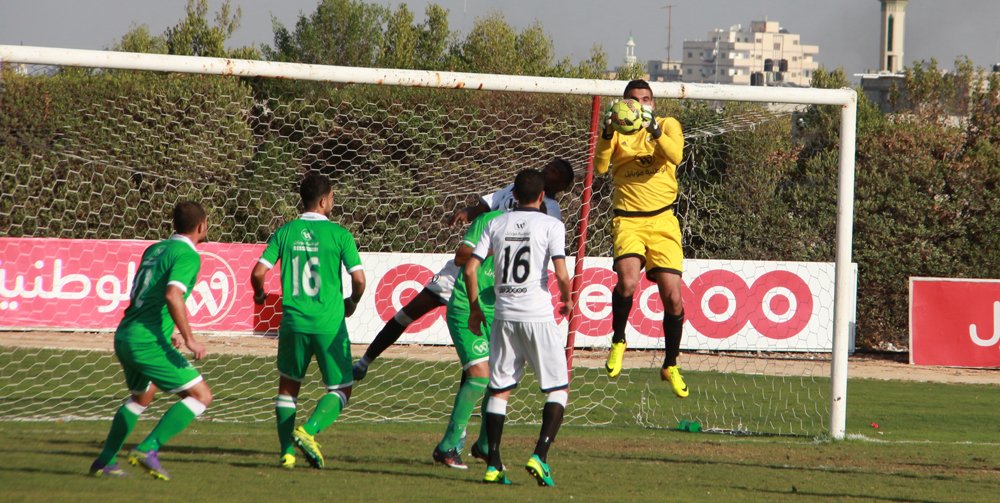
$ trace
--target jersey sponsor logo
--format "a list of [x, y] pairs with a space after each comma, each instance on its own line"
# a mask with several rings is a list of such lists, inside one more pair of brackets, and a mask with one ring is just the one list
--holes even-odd
[[497, 293], [502, 295], [507, 294], [523, 294], [527, 292], [527, 287], [502, 286], [497, 286]]
[[634, 160], [635, 162], [644, 167], [650, 166], [654, 161], [653, 156], [649, 155], [645, 156], [636, 156]]
[[312, 232], [308, 229], [302, 229], [301, 234], [302, 239], [307, 242], [316, 240]]
[[236, 275], [232, 267], [225, 258], [212, 252], [200, 251], [202, 265], [198, 279], [185, 303], [189, 312], [191, 325], [198, 328], [212, 325], [226, 317], [234, 306], [237, 290]]
[[626, 170], [624, 174], [624, 178], [647, 178], [652, 176], [661, 170], [658, 168], [646, 168], [635, 168]]

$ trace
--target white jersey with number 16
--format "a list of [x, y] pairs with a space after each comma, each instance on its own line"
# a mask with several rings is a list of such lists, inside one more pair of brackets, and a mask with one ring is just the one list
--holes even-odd
[[538, 210], [527, 208], [518, 208], [491, 221], [476, 245], [473, 255], [482, 260], [492, 251], [494, 256], [495, 288], [496, 293], [495, 320], [535, 322], [554, 320], [550, 293], [548, 287], [548, 265], [552, 258], [565, 258], [565, 228], [561, 221]]

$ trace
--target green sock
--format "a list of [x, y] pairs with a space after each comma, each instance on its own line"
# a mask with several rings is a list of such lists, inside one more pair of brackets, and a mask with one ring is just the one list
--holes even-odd
[[106, 466], [113, 463], [118, 453], [123, 446], [127, 438], [136, 425], [140, 415], [146, 408], [131, 400], [127, 400], [118, 410], [114, 416], [110, 430], [106, 439], [102, 450], [97, 459], [101, 466]]
[[187, 397], [170, 407], [148, 436], [135, 448], [142, 452], [147, 452], [158, 450], [174, 436], [182, 431], [198, 416], [205, 410], [205, 406], [192, 397]]
[[281, 454], [294, 454], [292, 434], [295, 427], [296, 409], [296, 402], [294, 397], [287, 395], [278, 395], [275, 408], [277, 427], [277, 431]]
[[489, 391], [484, 389], [484, 392], [481, 403], [481, 421], [479, 435], [475, 443], [479, 449], [480, 452], [488, 454], [489, 450], [489, 446], [486, 427], [485, 414], [486, 404], [489, 398]]
[[334, 392], [328, 392], [319, 401], [315, 410], [307, 422], [303, 425], [303, 429], [310, 435], [315, 435], [322, 431], [332, 424], [339, 416], [343, 408], [342, 394]]
[[489, 378], [477, 377], [469, 377], [462, 384], [456, 396], [449, 423], [444, 436], [438, 447], [441, 451], [447, 451], [458, 447], [466, 430], [470, 418], [477, 402], [482, 396], [489, 382]]

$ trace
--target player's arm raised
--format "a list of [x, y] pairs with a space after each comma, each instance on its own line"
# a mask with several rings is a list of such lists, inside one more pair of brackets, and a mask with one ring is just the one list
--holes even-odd
[[184, 300], [184, 291], [176, 285], [171, 284], [167, 286], [165, 297], [168, 312], [173, 320], [180, 335], [183, 340], [185, 345], [194, 355], [195, 360], [201, 360], [206, 354], [206, 350], [203, 344], [202, 344], [195, 339], [188, 320], [186, 308]]
[[616, 99], [611, 102], [608, 107], [603, 118], [603, 128], [596, 145], [594, 159], [594, 166], [597, 173], [602, 175], [606, 173], [610, 166], [611, 157], [616, 143], [614, 140], [616, 133], [611, 125], [611, 109], [618, 100]]
[[[655, 139], [656, 143], [656, 147], [654, 151], [654, 156], [659, 160], [664, 160], [676, 166], [680, 164], [682, 160], [684, 141], [682, 128], [678, 120], [672, 117], [666, 117], [658, 121], [652, 114], [651, 109], [649, 112], [649, 126], [646, 128]], [[644, 120], [646, 117], [646, 110], [644, 106]]]
[[466, 225], [480, 215], [490, 210], [489, 206], [483, 201], [479, 200], [476, 204], [468, 207], [457, 210], [455, 212], [449, 220], [449, 225]]

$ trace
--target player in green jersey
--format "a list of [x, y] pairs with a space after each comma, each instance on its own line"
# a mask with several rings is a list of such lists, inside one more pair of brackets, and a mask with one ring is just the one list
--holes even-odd
[[[280, 466], [293, 469], [295, 463], [293, 444], [299, 447], [313, 468], [323, 468], [324, 462], [320, 446], [313, 437], [334, 423], [348, 402], [353, 384], [350, 344], [345, 319], [353, 314], [365, 288], [366, 279], [354, 237], [347, 229], [327, 219], [333, 205], [333, 187], [328, 177], [310, 173], [301, 181], [300, 194], [305, 212], [297, 219], [285, 224], [272, 235], [251, 276], [255, 303], [262, 304], [266, 297], [264, 281], [268, 271], [281, 261], [282, 297], [282, 319], [279, 329], [277, 364], [279, 380], [276, 408], [277, 431], [281, 451]], [[313, 355], [317, 361], [327, 392], [320, 400], [310, 418], [301, 426], [295, 428], [296, 402], [302, 382]], [[344, 267], [351, 277], [352, 290], [350, 296], [344, 299], [341, 273]]]
[[[461, 459], [461, 445], [469, 420], [477, 402], [482, 402], [485, 397], [489, 374], [489, 330], [492, 322], [494, 291], [492, 255], [486, 258], [484, 267], [479, 270], [479, 297], [486, 319], [482, 327], [483, 336], [474, 335], [468, 328], [470, 309], [464, 278], [460, 275], [456, 280], [446, 311], [447, 326], [463, 369], [462, 381], [455, 400], [449, 423], [444, 436], [433, 452], [433, 460], [453, 468], [466, 469], [467, 465]], [[470, 225], [455, 255], [454, 262], [462, 268], [471, 256], [474, 247], [490, 220], [503, 214], [503, 209], [481, 214]], [[482, 427], [479, 437], [471, 448], [472, 456], [486, 460], [488, 444], [485, 431]]]
[[[354, 378], [358, 381], [364, 379], [371, 364], [389, 347], [394, 344], [409, 326], [431, 311], [448, 303], [454, 283], [461, 274], [459, 267], [449, 261], [422, 290], [388, 320], [372, 341], [361, 358], [354, 364]], [[559, 202], [555, 199], [559, 193], [570, 189], [573, 185], [575, 175], [570, 163], [564, 159], [554, 158], [542, 169], [546, 180], [544, 206], [547, 212], [557, 218], [562, 219]], [[475, 217], [492, 210], [511, 210], [515, 205], [511, 184], [504, 188], [482, 196], [475, 205], [458, 210], [450, 217], [449, 226], [469, 224]]]
[[200, 204], [192, 202], [180, 202], [173, 208], [173, 225], [176, 233], [168, 239], [151, 245], [144, 252], [130, 292], [130, 303], [115, 333], [115, 353], [122, 367], [131, 395], [117, 411], [102, 451], [90, 467], [90, 474], [94, 476], [122, 476], [126, 474], [116, 462], [116, 457], [138, 420], [139, 415], [150, 405], [157, 388], [177, 395], [182, 398], [166, 412], [148, 436], [129, 453], [128, 460], [132, 465], [140, 465], [156, 479], [169, 480], [170, 476], [158, 460], [159, 449], [172, 437], [182, 431], [209, 406], [212, 400], [211, 390], [200, 374], [177, 350], [183, 345], [193, 352], [195, 360], [202, 359], [206, 353], [205, 347], [195, 339], [188, 321], [185, 301], [195, 284], [201, 263], [195, 245], [207, 240], [207, 215]]

